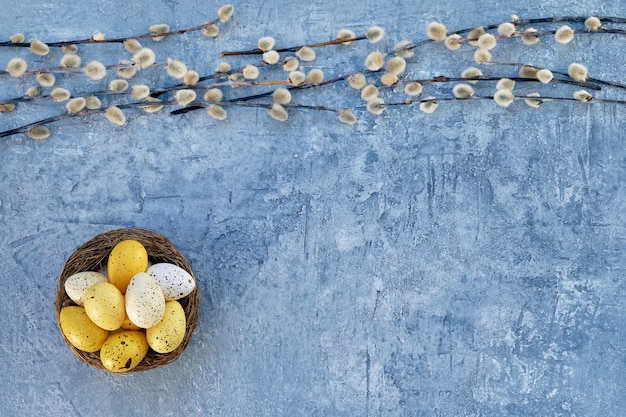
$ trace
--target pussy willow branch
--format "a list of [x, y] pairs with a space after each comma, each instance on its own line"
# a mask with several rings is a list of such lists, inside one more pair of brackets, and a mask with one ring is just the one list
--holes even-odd
[[[587, 77], [587, 82], [577, 82], [573, 80], [572, 84], [577, 84], [581, 86], [595, 89], [599, 90], [600, 88], [598, 86], [594, 86], [594, 84], [600, 84], [622, 89], [626, 89], [626, 84], [619, 83], [591, 77]], [[543, 67], [527, 64], [518, 63], [512, 62], [505, 62], [490, 61], [482, 63], [482, 65], [508, 66], [521, 67], [529, 67], [538, 70], [544, 69]], [[550, 70], [553, 74], [557, 74], [565, 77], [569, 77], [569, 74], [563, 72], [555, 71]]]
[[[341, 44], [348, 42], [352, 42], [359, 41], [367, 39], [365, 35], [346, 39], [334, 39], [320, 42], [301, 45], [274, 49], [277, 52], [295, 52], [299, 49], [303, 47], [308, 47], [313, 48]], [[265, 52], [258, 48], [256, 49], [240, 51], [226, 51], [220, 52], [222, 56], [254, 55], [259, 55]]]
[[[495, 100], [493, 96], [484, 96], [476, 95], [468, 98], [446, 97], [432, 97], [416, 100], [409, 99], [401, 102], [394, 102], [381, 104], [381, 107], [397, 107], [417, 105], [424, 103], [458, 102], [463, 101], [469, 102], [474, 101], [481, 101], [486, 100], [491, 101]], [[513, 96], [513, 99], [517, 101], [528, 100], [537, 100], [543, 102], [566, 102], [593, 105], [591, 104], [603, 104], [626, 105], [626, 100], [621, 100], [594, 98], [588, 101], [582, 101], [575, 98], [548, 96]], [[365, 106], [360, 106], [359, 109], [365, 109]]]
[[[542, 18], [520, 19], [512, 22], [516, 27], [521, 26], [546, 23], [583, 23], [589, 16], [554, 16], [556, 17]], [[403, 51], [412, 50], [427, 44], [436, 43], [433, 39], [428, 39], [408, 44], [390, 51], [388, 54], [396, 53]], [[482, 27], [486, 31], [497, 29], [502, 22], [492, 24], [475, 26], [453, 31], [448, 31], [448, 34], [462, 34], [470, 32], [478, 27]], [[607, 16], [597, 16], [603, 22], [622, 24], [626, 24], [626, 18]], [[626, 30], [600, 28], [598, 31], [592, 32], [580, 30], [576, 33], [589, 33], [608, 32], [609, 30], [613, 33], [622, 34], [626, 34]], [[459, 42], [475, 41], [478, 39], [464, 39]], [[535, 37], [540, 31], [531, 33]], [[544, 31], [553, 34], [557, 31]]]
[[[60, 47], [68, 45], [93, 44], [122, 43], [130, 39], [144, 39], [158, 37], [167, 37], [191, 32], [201, 30], [212, 25], [217, 24], [222, 21], [219, 18], [212, 21], [197, 26], [161, 33], [150, 32], [139, 35], [99, 40], [89, 38], [65, 41], [43, 42], [50, 47]], [[0, 47], [20, 47], [29, 48], [32, 44], [29, 42], [14, 43], [9, 41], [0, 42]]]

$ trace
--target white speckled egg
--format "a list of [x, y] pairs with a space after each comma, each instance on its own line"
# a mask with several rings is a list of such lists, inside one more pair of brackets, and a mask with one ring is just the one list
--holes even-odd
[[170, 263], [157, 263], [149, 267], [146, 272], [150, 275], [157, 281], [163, 292], [167, 301], [178, 300], [190, 294], [195, 289], [195, 280], [191, 274], [190, 274], [182, 268]]
[[139, 272], [132, 277], [126, 290], [125, 299], [126, 313], [130, 321], [137, 326], [143, 328], [149, 328], [154, 326], [160, 322], [163, 317], [165, 310], [165, 298], [162, 290], [157, 281], [150, 275], [144, 272]]
[[108, 280], [104, 275], [98, 272], [88, 271], [79, 272], [68, 277], [64, 284], [64, 287], [67, 294], [77, 305], [82, 306], [84, 305], [84, 295], [88, 288], [97, 283], [102, 282], [107, 282]]

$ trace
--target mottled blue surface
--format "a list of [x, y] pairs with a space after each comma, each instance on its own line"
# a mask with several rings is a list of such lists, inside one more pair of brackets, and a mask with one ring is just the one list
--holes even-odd
[[[433, 115], [424, 115], [415, 107], [394, 108], [377, 117], [358, 109], [356, 126], [342, 125], [331, 112], [292, 111], [286, 124], [269, 119], [264, 109], [230, 108], [227, 122], [212, 121], [203, 110], [179, 116], [128, 111], [126, 127], [115, 127], [101, 117], [78, 118], [51, 125], [52, 138], [38, 143], [21, 134], [0, 140], [0, 298], [3, 315], [0, 337], [0, 415], [89, 416], [93, 415], [336, 416], [626, 416], [625, 222], [626, 194], [625, 106], [552, 102], [534, 110], [517, 101], [506, 109], [489, 101], [442, 103]], [[189, 347], [177, 361], [165, 367], [131, 376], [112, 375], [80, 363], [67, 348], [56, 325], [53, 303], [56, 281], [66, 259], [80, 244], [99, 233], [128, 225], [151, 229], [168, 236], [191, 262], [201, 289], [200, 321]], [[625, 15], [625, 2], [506, 2], [326, 1], [249, 3], [235, 0], [235, 15], [214, 41], [193, 32], [152, 45], [161, 62], [171, 56], [203, 74], [214, 71], [221, 51], [255, 48], [258, 37], [272, 35], [280, 47], [333, 38], [342, 27], [361, 33], [374, 24], [388, 32], [381, 43], [323, 48], [306, 69], [321, 67], [329, 78], [360, 69], [365, 55], [374, 49], [389, 50], [400, 39], [425, 40], [425, 24], [436, 19], [455, 29], [509, 20], [513, 12], [523, 18], [556, 15]], [[145, 32], [152, 23], [167, 23], [178, 29], [213, 19], [220, 3], [189, 0], [144, 2], [4, 1], [0, 22], [2, 40], [21, 30], [30, 39], [58, 40], [88, 37], [99, 30], [110, 38]], [[545, 39], [533, 47], [522, 47], [518, 40], [499, 43], [493, 59], [526, 62], [565, 71], [571, 61], [585, 62], [594, 77], [626, 82], [624, 36], [578, 36], [567, 46]], [[428, 45], [410, 59], [406, 77], [456, 76], [473, 63], [471, 47], [452, 53], [440, 45]], [[340, 106], [360, 105], [357, 92], [342, 83], [294, 94], [295, 103]], [[13, 114], [0, 114], [0, 131], [59, 112], [60, 104], [43, 103], [38, 107], [20, 106]], [[119, 45], [81, 46], [83, 63], [95, 58], [111, 64], [129, 56]], [[76, 93], [104, 88], [113, 76], [97, 82], [74, 74], [57, 80]], [[46, 58], [2, 48], [0, 66], [17, 53], [38, 69], [62, 56], [56, 49]], [[34, 83], [32, 77], [19, 81], [0, 76], [1, 97], [17, 97]], [[175, 85], [162, 69], [146, 69], [136, 79], [148, 84]], [[520, 85], [519, 93], [571, 94], [575, 87]], [[450, 85], [428, 85], [423, 95], [449, 95]], [[516, 76], [516, 69], [484, 67], [483, 73]], [[624, 90], [605, 89], [599, 97], [624, 99]], [[493, 83], [476, 86], [478, 95], [493, 95]], [[405, 100], [400, 89], [384, 96], [387, 102]], [[233, 68], [255, 59], [231, 58]]]

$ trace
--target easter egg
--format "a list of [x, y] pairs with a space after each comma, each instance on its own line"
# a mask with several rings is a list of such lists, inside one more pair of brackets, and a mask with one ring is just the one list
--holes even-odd
[[85, 310], [88, 316], [95, 324], [104, 329], [112, 331], [118, 329], [122, 324], [126, 317], [124, 296], [117, 287], [107, 282], [100, 282], [89, 287], [85, 293], [84, 300], [84, 304]]
[[125, 297], [126, 314], [132, 323], [142, 328], [149, 328], [155, 326], [163, 317], [165, 310], [165, 298], [163, 292], [155, 279], [145, 272], [139, 272], [133, 276], [128, 285]]
[[61, 309], [59, 316], [59, 321], [62, 332], [67, 340], [75, 347], [80, 350], [87, 352], [95, 352], [99, 350], [108, 337], [109, 332], [101, 328], [92, 322], [87, 315], [83, 307], [75, 306], [68, 306]]
[[85, 271], [83, 272], [79, 272], [68, 277], [64, 284], [64, 287], [67, 294], [78, 306], [83, 306], [84, 300], [84, 295], [87, 289], [93, 285], [100, 282], [107, 282], [107, 277], [98, 272], [90, 271]]
[[110, 283], [114, 285], [124, 294], [128, 285], [133, 276], [137, 273], [146, 271], [148, 264], [148, 255], [144, 246], [136, 240], [128, 239], [120, 242], [114, 246], [109, 256], [107, 264], [107, 272]]
[[146, 330], [146, 338], [149, 345], [153, 350], [159, 353], [168, 353], [173, 351], [180, 345], [184, 338], [186, 329], [186, 319], [184, 311], [182, 307], [178, 301], [167, 301], [165, 307], [165, 311], [162, 320], [154, 326]]
[[149, 266], [146, 272], [156, 280], [163, 291], [165, 298], [167, 301], [180, 299], [190, 294], [195, 289], [195, 280], [192, 275], [182, 268], [176, 265], [169, 263], [159, 263]]
[[147, 353], [149, 348], [144, 331], [121, 331], [109, 336], [103, 344], [100, 350], [100, 358], [103, 365], [106, 369], [112, 372], [121, 373], [129, 371], [136, 367], [143, 359]]
[[126, 316], [120, 327], [120, 329], [125, 330], [140, 330], [142, 329], [138, 326], [137, 326], [131, 322], [127, 315]]

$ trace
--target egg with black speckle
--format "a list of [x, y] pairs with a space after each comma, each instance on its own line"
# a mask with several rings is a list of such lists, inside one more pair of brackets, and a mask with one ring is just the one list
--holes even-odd
[[163, 292], [167, 301], [178, 300], [190, 294], [195, 289], [196, 283], [192, 275], [182, 268], [176, 265], [169, 263], [157, 263], [149, 266], [146, 272], [150, 275], [157, 281]]
[[103, 365], [108, 371], [119, 373], [127, 372], [135, 368], [143, 360], [147, 353], [149, 348], [144, 331], [122, 331], [113, 334], [108, 337], [100, 349], [100, 357]]
[[132, 239], [128, 239], [120, 242], [115, 245], [110, 254], [107, 263], [107, 270], [109, 282], [116, 286], [122, 293], [125, 293], [130, 280], [137, 272], [145, 272], [148, 266], [148, 255], [144, 246], [139, 242]]
[[108, 337], [109, 332], [101, 328], [92, 322], [87, 315], [83, 307], [75, 306], [69, 306], [62, 308], [59, 314], [59, 322], [62, 332], [69, 343], [78, 349], [87, 352], [95, 352], [99, 350]]
[[106, 276], [101, 273], [92, 271], [82, 271], [74, 274], [68, 277], [64, 284], [64, 287], [67, 294], [77, 305], [82, 306], [84, 305], [84, 295], [88, 288], [97, 283], [102, 282], [107, 282], [108, 280]]
[[89, 287], [85, 293], [84, 300], [84, 305], [86, 313], [93, 322], [100, 327], [106, 330], [112, 331], [120, 328], [126, 316], [124, 296], [118, 288], [107, 282], [100, 282]]
[[165, 311], [163, 318], [158, 324], [150, 328], [146, 329], [146, 338], [150, 347], [155, 351], [159, 353], [169, 353], [177, 349], [184, 339], [186, 328], [186, 316], [183, 308], [178, 301], [173, 300], [166, 302]]
[[165, 298], [162, 289], [154, 278], [150, 275], [144, 272], [139, 272], [133, 276], [128, 285], [125, 296], [125, 301], [126, 313], [131, 322], [137, 326], [145, 329], [155, 326], [163, 317], [165, 310]]

